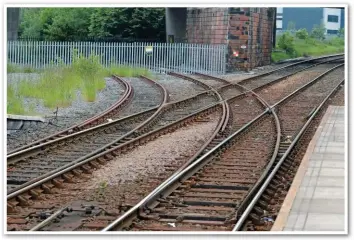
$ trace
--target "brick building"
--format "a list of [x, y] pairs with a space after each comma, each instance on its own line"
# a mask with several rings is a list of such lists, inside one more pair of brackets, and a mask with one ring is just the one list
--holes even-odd
[[192, 43], [221, 44], [228, 44], [227, 63], [227, 70], [231, 71], [236, 70], [249, 70], [256, 67], [270, 64], [271, 58], [272, 43], [275, 12], [273, 8], [187, 8], [186, 31], [186, 36], [187, 42]]
[[167, 41], [172, 37], [177, 42], [184, 38], [184, 42], [193, 43], [216, 44], [228, 44], [228, 51], [226, 55], [227, 61], [226, 69], [229, 71], [240, 70], [249, 70], [256, 67], [270, 64], [271, 60], [271, 55], [273, 35], [273, 31], [275, 23], [275, 8], [177, 8], [171, 8], [166, 11]]

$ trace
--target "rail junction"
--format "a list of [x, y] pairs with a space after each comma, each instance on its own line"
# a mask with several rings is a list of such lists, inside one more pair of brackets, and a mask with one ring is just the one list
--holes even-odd
[[[168, 73], [169, 77], [192, 83], [196, 90], [187, 97], [171, 99], [171, 93], [177, 90], [152, 79], [142, 76], [138, 79], [139, 83], [112, 76], [125, 91], [114, 104], [95, 116], [59, 132], [8, 151], [7, 160], [7, 230], [12, 231], [270, 231], [286, 197], [308, 145], [327, 108], [335, 101], [344, 99], [344, 54], [339, 54], [292, 63], [274, 70], [238, 81], [197, 73], [187, 75], [173, 72]], [[195, 128], [202, 125], [209, 126], [209, 130], [204, 139], [190, 144], [188, 152], [175, 150], [176, 159], [156, 162], [156, 168], [147, 173], [144, 177], [134, 176], [134, 183], [120, 179], [119, 174], [109, 180], [100, 180], [98, 172], [128, 172], [137, 167], [134, 153], [147, 151], [149, 145], [164, 137], [171, 139], [177, 132]], [[90, 191], [89, 183], [95, 184], [97, 193], [93, 200], [84, 194]], [[169, 147], [162, 142], [155, 152]], [[151, 159], [158, 159], [151, 150]], [[118, 193], [110, 196], [110, 191]], [[174, 158], [167, 154], [166, 159]]]

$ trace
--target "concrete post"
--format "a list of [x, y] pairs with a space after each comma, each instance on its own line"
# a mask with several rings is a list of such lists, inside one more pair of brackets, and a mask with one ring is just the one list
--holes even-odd
[[19, 16], [20, 8], [7, 8], [7, 40], [17, 40], [18, 36], [19, 20]]
[[166, 8], [166, 42], [171, 42], [172, 39], [174, 43], [175, 42], [181, 42], [182, 39], [185, 39], [186, 35], [186, 24], [187, 12], [187, 8]]

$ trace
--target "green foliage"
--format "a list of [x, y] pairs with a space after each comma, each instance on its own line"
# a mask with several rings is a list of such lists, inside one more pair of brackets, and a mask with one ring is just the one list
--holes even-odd
[[307, 39], [308, 37], [308, 33], [306, 29], [304, 28], [300, 29], [296, 32], [296, 37], [300, 39]]
[[294, 55], [295, 53], [294, 41], [294, 37], [288, 32], [285, 32], [280, 36], [278, 40], [278, 44], [279, 48], [285, 50], [285, 52], [289, 55]]
[[[344, 38], [335, 37], [328, 40], [320, 40], [309, 37], [306, 39], [302, 39], [296, 38], [293, 43], [294, 47], [294, 54], [289, 54], [285, 52], [272, 52], [272, 61], [276, 62], [282, 60], [296, 57], [307, 56], [313, 56], [313, 57], [332, 54], [340, 53], [344, 53]], [[278, 41], [278, 48], [280, 48], [279, 43], [279, 38]]]
[[27, 38], [43, 38], [44, 40], [63, 41], [63, 40], [72, 41], [85, 38], [86, 36], [99, 38], [106, 37], [119, 36], [125, 38], [157, 38], [164, 39], [165, 35], [165, 8], [23, 8], [21, 12], [20, 37]]
[[7, 73], [34, 73], [39, 71], [30, 66], [19, 66], [14, 64], [8, 63], [7, 64]]
[[[80, 91], [83, 99], [90, 102], [95, 101], [97, 91], [104, 89], [107, 86], [104, 78], [113, 74], [124, 77], [130, 77], [142, 75], [149, 76], [150, 74], [147, 69], [113, 65], [107, 68], [100, 64], [100, 56], [93, 54], [87, 57], [78, 54], [76, 50], [73, 51], [73, 62], [70, 66], [64, 65], [62, 61], [59, 60], [59, 66], [52, 65], [41, 72], [39, 80], [34, 82], [32, 81], [22, 81], [18, 84], [16, 95], [12, 88], [8, 88], [8, 96], [12, 97], [8, 99], [8, 111], [13, 113], [20, 114], [24, 113], [24, 110], [22, 106], [23, 98], [27, 98], [42, 99], [45, 107], [52, 108], [70, 106], [73, 100], [75, 100], [77, 91]], [[33, 111], [30, 106], [29, 111]], [[7, 66], [11, 68], [12, 64]]]
[[7, 63], [7, 73], [15, 73], [20, 71], [20, 68], [14, 64]]
[[289, 55], [287, 53], [283, 52], [273, 52], [271, 56], [271, 60], [272, 62], [276, 62], [290, 58], [289, 57]]
[[152, 76], [148, 69], [142, 68], [134, 68], [127, 66], [123, 65], [119, 65], [111, 64], [107, 69], [107, 75], [115, 75], [125, 77], [137, 77], [141, 75], [148, 77]]
[[338, 32], [338, 37], [344, 38], [345, 35], [344, 28], [340, 28]]
[[7, 86], [7, 113], [10, 114], [24, 114], [25, 112], [25, 110], [23, 104], [23, 99], [19, 96], [16, 93], [15, 89], [11, 86]]
[[318, 25], [314, 25], [314, 26], [311, 32], [311, 37], [316, 39], [323, 40], [325, 39], [325, 35], [326, 29], [324, 25], [325, 24], [322, 24]]
[[340, 46], [344, 47], [345, 43], [344, 38], [340, 37], [334, 37], [330, 39], [331, 40], [326, 41], [326, 43], [332, 46], [335, 46], [340, 47]]

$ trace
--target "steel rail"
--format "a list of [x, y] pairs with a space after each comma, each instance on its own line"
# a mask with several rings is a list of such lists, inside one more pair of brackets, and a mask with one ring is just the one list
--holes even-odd
[[[267, 107], [267, 108], [264, 112], [232, 134], [213, 148], [208, 152], [199, 158], [195, 160], [195, 157], [199, 157], [196, 154], [185, 164], [171, 176], [156, 188], [147, 196], [127, 212], [116, 220], [110, 224], [105, 228], [101, 231], [108, 231], [115, 227], [119, 226], [124, 225], [125, 222], [130, 221], [136, 217], [134, 216], [139, 216], [140, 212], [145, 208], [150, 208], [145, 205], [147, 205], [161, 195], [164, 190], [170, 185], [175, 182], [181, 182], [181, 177], [200, 163], [202, 162], [227, 142], [228, 142], [236, 136], [241, 133], [255, 122], [269, 112], [268, 104], [261, 97], [254, 93], [253, 93], [259, 101]], [[247, 93], [242, 93], [239, 95], [223, 101], [229, 101]], [[280, 140], [280, 132], [278, 132], [277, 144]], [[275, 113], [273, 110], [272, 112], [274, 115]], [[276, 150], [279, 148], [277, 146]]]
[[[146, 114], [150, 112], [156, 111], [159, 107], [154, 107], [147, 110], [131, 115], [118, 119], [114, 120], [111, 122], [104, 123], [100, 125], [87, 129], [59, 138], [43, 143], [39, 145], [28, 148], [14, 153], [7, 156], [7, 166], [16, 162], [15, 160], [12, 160], [12, 158], [21, 157], [26, 157], [34, 153], [31, 151], [37, 150], [41, 151], [40, 150], [52, 144], [53, 144], [72, 138], [77, 137], [86, 133], [95, 131], [95, 130], [109, 126], [121, 122], [134, 118], [138, 116]], [[27, 155], [23, 155], [27, 153], [29, 154]]]
[[[76, 162], [80, 162], [90, 157], [98, 154], [103, 151], [106, 151], [107, 148], [109, 148], [121, 140], [128, 137], [135, 132], [153, 120], [158, 113], [163, 109], [166, 104], [168, 100], [168, 95], [167, 91], [161, 84], [157, 83], [155, 83], [156, 85], [160, 87], [160, 88], [163, 93], [163, 99], [160, 105], [156, 111], [147, 119], [142, 123], [127, 133], [110, 143], [105, 145], [105, 146], [99, 148], [73, 162], [68, 164], [69, 165]], [[51, 175], [67, 166], [68, 165], [64, 165], [64, 166], [40, 176], [40, 177], [27, 182], [12, 191], [10, 191], [11, 195], [19, 191], [25, 187], [29, 185], [29, 186], [39, 180]], [[86, 132], [84, 132], [80, 132], [76, 134], [82, 134]], [[92, 129], [88, 129], [85, 131], [92, 131]], [[100, 127], [101, 125], [95, 127], [95, 129]], [[30, 151], [26, 149], [22, 151]], [[66, 138], [70, 137], [71, 136], [67, 136]]]
[[[203, 150], [205, 145], [208, 145], [214, 138], [218, 133], [220, 130], [223, 131], [223, 127], [228, 120], [229, 116], [229, 106], [227, 102], [223, 100], [222, 96], [212, 87], [197, 80], [182, 74], [171, 72], [170, 75], [178, 77], [192, 82], [203, 87], [203, 88], [210, 89], [207, 91], [212, 91], [218, 97], [219, 101], [218, 103], [214, 104], [210, 107], [206, 107], [200, 111], [199, 111], [179, 120], [179, 121], [183, 121], [199, 113], [207, 110], [218, 105], [221, 105], [222, 109], [222, 115], [218, 122], [218, 123], [212, 135], [207, 141], [198, 151], [198, 156]], [[30, 230], [31, 231], [37, 231], [49, 224], [52, 219], [56, 218], [57, 215], [53, 214], [50, 218], [50, 220], [46, 219], [46, 220], [40, 223]], [[162, 127], [160, 129], [156, 129], [155, 131], [145, 134], [145, 136], [148, 135], [153, 134], [153, 132], [156, 132], [166, 127]], [[66, 209], [62, 209], [57, 212], [61, 212], [60, 213]], [[181, 167], [177, 172], [183, 169]], [[168, 125], [167, 124], [166, 128], [171, 126]]]
[[[219, 103], [214, 104], [217, 105], [221, 103]], [[265, 114], [267, 111], [266, 111], [262, 114]], [[239, 94], [241, 95], [245, 94], [243, 93], [244, 94]], [[236, 96], [237, 97], [240, 95]], [[269, 108], [268, 110], [269, 113]], [[69, 171], [72, 169], [68, 170]], [[235, 98], [234, 96], [233, 98]], [[192, 113], [191, 115], [193, 115]], [[86, 160], [85, 162], [87, 162]], [[263, 101], [264, 101], [264, 100], [263, 99]], [[163, 128], [163, 127], [162, 126], [162, 128]], [[241, 129], [240, 128], [240, 130], [241, 130]], [[147, 134], [146, 133], [146, 135], [147, 135]], [[83, 163], [82, 162], [82, 164], [83, 164]]]
[[[298, 62], [281, 67], [261, 74], [244, 79], [237, 83], [241, 84], [244, 82], [261, 77], [263, 77], [284, 69], [298, 65], [300, 65], [304, 63], [320, 60], [322, 59], [342, 56], [344, 57], [344, 54], [336, 54], [332, 55], [322, 56], [317, 58], [313, 58], [306, 60]], [[334, 60], [329, 60], [332, 61]], [[321, 64], [320, 62], [319, 64]]]
[[68, 206], [65, 207], [60, 209], [54, 213], [49, 217], [44, 220], [44, 221], [30, 229], [29, 231], [37, 231], [39, 230], [48, 224], [57, 217], [65, 211], [68, 210]]
[[290, 153], [298, 142], [300, 138], [307, 129], [309, 125], [313, 120], [320, 110], [337, 89], [343, 84], [345, 80], [343, 79], [328, 95], [315, 110], [301, 129], [292, 142], [289, 147], [270, 173], [268, 171], [267, 173], [267, 177], [258, 191], [251, 201], [248, 205], [246, 209], [240, 217], [236, 224], [235, 225], [232, 231], [239, 231], [255, 205], [275, 175], [282, 164], [289, 155]]
[[[219, 91], [224, 88], [230, 87], [231, 86], [235, 86], [239, 87], [243, 89], [247, 89], [245, 87], [237, 83], [231, 83], [228, 81], [224, 79], [199, 73], [194, 73], [194, 74], [215, 79], [215, 80], [222, 81], [226, 83], [228, 83], [228, 85], [222, 86], [217, 89]], [[256, 88], [252, 89], [254, 92], [259, 90], [267, 86], [283, 79], [289, 76], [290, 75], [294, 75], [292, 73], [288, 75], [277, 79]], [[186, 79], [193, 82], [196, 84], [208, 89], [210, 89], [206, 91], [198, 94], [203, 94], [211, 90], [210, 86], [202, 82], [195, 79]], [[294, 74], [302, 71], [307, 69], [319, 65], [317, 64], [322, 64], [335, 60], [329, 60], [329, 61], [316, 64], [310, 66], [306, 68], [300, 70], [294, 73]], [[40, 148], [46, 145], [46, 143], [50, 144], [51, 143], [56, 143], [55, 139], [38, 145], [37, 144], [37, 148]], [[8, 154], [7, 158], [10, 158], [16, 156], [14, 151], [13, 151]], [[292, 64], [272, 71], [270, 72], [274, 72], [280, 70], [281, 70], [286, 67], [294, 65]], [[329, 57], [338, 56], [336, 55], [332, 55], [324, 57], [316, 58], [315, 59], [315, 60]], [[32, 150], [35, 149], [35, 146], [31, 147], [28, 147], [28, 150]], [[262, 75], [258, 75], [250, 78], [248, 79], [252, 79], [255, 77], [263, 76], [264, 74]], [[23, 149], [22, 151], [18, 151], [19, 155], [25, 152]], [[49, 139], [56, 134], [52, 135], [44, 139]], [[65, 140], [64, 136], [58, 140]], [[147, 80], [151, 83], [153, 81], [149, 79], [144, 79]], [[309, 60], [305, 60], [305, 61], [302, 62], [311, 61]], [[298, 64], [303, 63], [301, 62], [297, 63], [294, 64]], [[40, 143], [41, 140], [36, 141]], [[175, 74], [176, 73], [171, 73], [171, 75]], [[26, 147], [27, 146], [22, 147], [25, 149]], [[223, 126], [226, 127], [226, 124]], [[58, 136], [60, 135], [58, 132]], [[30, 144], [31, 145], [26, 145], [28, 146], [32, 145]], [[140, 112], [143, 113], [145, 112]]]
[[93, 160], [115, 151], [119, 149], [123, 148], [135, 142], [139, 142], [143, 140], [143, 139], [164, 129], [167, 129], [179, 123], [188, 119], [206, 111], [210, 111], [211, 109], [216, 107], [222, 103], [219, 102], [205, 107], [196, 113], [193, 113], [177, 121], [156, 129], [124, 143], [113, 148], [104, 151], [91, 157], [86, 159], [82, 159], [74, 161], [42, 176], [26, 183], [26, 184], [21, 185], [21, 188], [14, 191], [8, 194], [7, 197], [8, 200], [15, 197], [20, 194], [25, 192], [48, 181], [65, 173], [75, 168]]
[[[49, 136], [42, 139], [40, 139], [27, 145], [20, 147], [9, 152], [8, 155], [20, 151], [24, 149], [29, 148], [47, 141], [51, 139], [59, 136], [60, 137], [69, 133], [70, 135], [75, 129], [75, 131], [80, 130], [84, 127], [91, 123], [93, 121], [99, 119], [94, 116], [94, 117], [91, 118], [83, 122], [68, 128], [64, 130], [53, 134]], [[284, 66], [285, 67], [278, 68], [274, 70], [255, 76], [242, 80], [241, 82], [268, 75], [277, 71], [279, 71], [292, 66], [297, 65], [308, 62], [327, 58], [345, 55], [343, 54], [336, 54], [334, 55], [329, 55], [302, 61]], [[128, 95], [127, 98], [132, 94], [133, 90], [130, 84], [129, 84], [124, 80], [116, 76], [112, 76], [117, 80], [123, 82], [124, 86], [127, 86], [131, 89], [129, 93], [124, 95]], [[228, 87], [228, 85], [220, 87], [223, 88]], [[303, 69], [299, 71], [306, 70], [304, 69]], [[202, 84], [196, 83], [200, 85]], [[123, 100], [121, 104], [123, 104]], [[98, 115], [102, 115], [104, 114], [100, 114]], [[129, 91], [128, 89], [126, 92]], [[125, 101], [127, 100], [126, 98]], [[92, 121], [89, 120], [91, 119]]]
[[128, 102], [133, 93], [133, 89], [130, 84], [123, 79], [115, 76], [112, 76], [115, 81], [120, 82], [124, 85], [125, 91], [121, 98], [107, 109], [100, 113], [80, 123], [74, 125], [68, 128], [50, 135], [44, 138], [35, 141], [31, 143], [15, 149], [7, 153], [7, 155], [12, 155], [17, 152], [23, 151], [24, 149], [28, 149], [42, 144], [46, 142], [54, 140], [54, 138], [61, 138], [61, 137], [69, 135], [75, 132], [80, 131], [84, 128], [93, 123], [93, 122], [103, 118], [113, 111], [120, 108], [126, 103]]
[[[150, 209], [149, 205], [153, 204], [157, 198], [163, 196], [163, 192], [165, 191], [167, 195], [172, 191], [167, 189], [173, 185], [176, 186], [184, 180], [193, 175], [193, 173], [200, 169], [199, 164], [203, 164], [211, 155], [248, 128], [248, 127], [252, 125], [268, 113], [270, 109], [267, 109], [262, 113], [246, 124], [234, 133], [232, 134], [208, 152], [195, 161], [178, 173], [173, 175], [162, 183], [156, 188], [147, 196], [137, 204], [124, 214], [110, 224], [105, 228], [101, 231], [109, 231], [114, 229], [112, 228], [122, 228], [130, 221], [140, 214], [143, 209]], [[287, 96], [290, 98], [300, 91], [308, 88], [311, 84], [306, 84]], [[313, 83], [317, 81], [326, 74], [322, 74], [321, 77], [316, 78], [311, 82]], [[273, 163], [274, 163], [276, 154], [273, 154], [272, 159]], [[272, 112], [274, 112], [274, 108], [278, 105], [273, 105], [271, 108]], [[326, 72], [327, 73], [333, 71], [336, 67]], [[262, 182], [257, 182], [258, 187]], [[271, 165], [267, 165], [267, 169], [269, 169]], [[267, 176], [264, 173], [262, 176], [263, 177]], [[257, 188], [253, 188], [254, 191]], [[280, 129], [277, 127], [278, 131]], [[281, 102], [277, 103], [280, 104]], [[278, 143], [278, 137], [277, 140]]]

